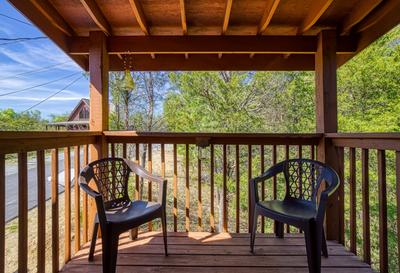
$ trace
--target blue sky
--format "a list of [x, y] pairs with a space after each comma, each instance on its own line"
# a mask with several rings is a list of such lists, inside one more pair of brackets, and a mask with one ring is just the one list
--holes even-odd
[[[48, 39], [42, 39], [16, 43], [9, 43], [0, 39], [0, 109], [11, 108], [18, 112], [26, 110], [49, 96], [71, 84], [73, 84], [53, 97], [32, 109], [39, 110], [45, 118], [52, 114], [61, 114], [66, 112], [70, 112], [81, 98], [89, 96], [89, 85], [88, 81], [85, 77], [81, 77], [83, 70], [77, 65], [52, 42]], [[33, 37], [46, 36], [33, 25], [28, 25], [6, 18], [5, 16], [12, 17], [30, 23], [30, 22], [5, 0], [0, 0], [0, 38], [8, 38]], [[7, 95], [4, 94], [43, 84], [49, 82], [54, 82], [49, 84], [29, 90]], [[32, 71], [38, 71], [34, 73], [29, 73]], [[21, 75], [16, 74], [26, 73]]]

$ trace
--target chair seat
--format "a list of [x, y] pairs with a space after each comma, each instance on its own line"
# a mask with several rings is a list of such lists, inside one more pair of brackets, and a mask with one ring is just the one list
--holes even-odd
[[276, 213], [298, 220], [308, 220], [316, 217], [317, 213], [317, 209], [311, 203], [299, 200], [286, 200], [282, 201], [278, 200], [273, 200], [269, 201], [263, 201], [258, 203], [261, 207], [270, 211]]
[[141, 200], [136, 200], [138, 201], [133, 201], [127, 206], [122, 207], [109, 210], [106, 211], [107, 221], [111, 223], [123, 224], [124, 223], [136, 223], [140, 225], [141, 223], [146, 221], [156, 214], [160, 213], [161, 209], [161, 204], [154, 202], [149, 202]]

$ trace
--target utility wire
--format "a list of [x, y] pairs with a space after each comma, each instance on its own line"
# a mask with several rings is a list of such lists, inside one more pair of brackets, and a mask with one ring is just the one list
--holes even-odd
[[18, 43], [30, 41], [42, 40], [43, 39], [49, 39], [46, 37], [27, 37], [25, 38], [0, 38], [0, 41], [5, 41], [4, 43], [0, 43], [0, 47], [2, 45], [6, 45]]
[[83, 78], [83, 75], [80, 76], [69, 83], [61, 89], [55, 92], [47, 97], [41, 101], [35, 104], [23, 111], [24, 112], [26, 112], [34, 108], [48, 100], [53, 97], [60, 93], [66, 89], [71, 86], [75, 83], [82, 78]]
[[0, 16], [7, 18], [11, 20], [13, 20], [21, 23], [26, 25], [34, 27], [34, 25], [30, 24], [32, 23], [26, 22], [21, 20], [7, 15], [0, 13]]
[[34, 86], [26, 88], [13, 91], [1, 94], [0, 93], [0, 97], [9, 95], [25, 91], [29, 90], [46, 85], [56, 82], [57, 82], [64, 79], [69, 78], [82, 72], [75, 72], [75, 73], [65, 76], [61, 78], [60, 78], [47, 82]]
[[54, 64], [47, 66], [43, 67], [33, 70], [27, 71], [20, 73], [9, 76], [8, 77], [0, 78], [0, 81], [12, 78], [16, 78], [23, 75], [33, 74], [34, 73], [46, 71], [52, 68], [60, 66], [64, 64], [72, 62], [73, 61], [69, 60], [64, 62]]

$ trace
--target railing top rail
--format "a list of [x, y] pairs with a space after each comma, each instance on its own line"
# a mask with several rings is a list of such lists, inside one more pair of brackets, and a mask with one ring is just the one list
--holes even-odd
[[125, 131], [106, 131], [102, 133], [107, 137], [108, 142], [115, 143], [127, 143], [131, 142], [152, 143], [181, 144], [197, 144], [201, 145], [216, 144], [240, 144], [244, 145], [248, 144], [261, 145], [302, 145], [300, 144], [308, 145], [317, 144], [322, 135], [323, 134], [276, 134], [254, 133], [209, 133], [205, 132], [201, 133], [191, 133], [187, 132], [181, 133], [159, 132], [147, 132]]
[[61, 138], [89, 136], [99, 136], [103, 133], [99, 132], [89, 131], [0, 131], [0, 139], [26, 139], [24, 138], [32, 139], [55, 138]]
[[325, 137], [332, 139], [333, 144], [338, 147], [362, 148], [365, 149], [391, 150], [400, 151], [400, 133], [330, 133], [325, 135]]
[[325, 137], [329, 138], [338, 139], [399, 139], [400, 141], [400, 133], [395, 132], [392, 132], [388, 133], [329, 133], [325, 134]]

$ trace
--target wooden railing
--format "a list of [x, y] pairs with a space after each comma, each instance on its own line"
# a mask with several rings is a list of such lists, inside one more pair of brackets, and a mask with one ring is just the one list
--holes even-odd
[[[88, 163], [88, 145], [96, 142], [96, 137], [102, 133], [86, 132], [0, 132], [0, 272], [6, 271], [11, 272], [26, 272], [30, 271], [43, 272], [51, 268], [52, 272], [59, 272], [60, 262], [69, 262], [72, 253], [71, 246], [73, 234], [74, 242], [74, 252], [78, 251], [83, 243], [87, 242], [88, 229], [87, 224], [87, 197], [81, 194], [74, 178], [73, 196], [74, 204], [71, 204], [71, 178], [70, 171], [72, 165], [74, 169], [74, 177], [78, 177], [81, 166]], [[16, 161], [18, 180], [17, 185], [8, 185], [18, 188], [18, 214], [17, 219], [18, 241], [18, 245], [13, 241], [6, 243], [6, 230], [5, 213], [7, 208], [6, 203], [6, 161], [11, 164]], [[64, 186], [65, 190], [64, 197], [64, 215], [60, 215], [59, 188], [59, 152], [63, 147], [64, 161]], [[50, 211], [46, 207], [46, 166], [50, 157], [51, 193], [51, 206]], [[28, 191], [36, 192], [37, 204], [36, 212], [28, 209]], [[35, 164], [36, 172], [32, 177], [32, 172], [28, 170], [28, 162]], [[46, 220], [46, 211], [51, 214], [51, 225]], [[60, 257], [60, 247], [63, 247], [64, 258]], [[71, 149], [73, 149], [74, 164], [71, 163]], [[32, 188], [32, 179], [37, 181], [36, 187]], [[71, 214], [74, 219], [73, 232], [71, 224]], [[50, 244], [51, 253], [46, 253], [46, 249]], [[51, 230], [51, 234], [46, 234], [46, 227]], [[61, 230], [64, 234], [64, 239], [60, 240]], [[81, 154], [80, 149], [82, 149], [83, 158], [81, 161]], [[37, 242], [32, 248], [31, 242]], [[60, 222], [65, 223], [60, 227]], [[36, 219], [31, 218], [36, 215]]]
[[[170, 231], [199, 231], [248, 232], [248, 210], [249, 206], [248, 187], [248, 179], [260, 174], [278, 161], [294, 157], [315, 158], [316, 146], [322, 135], [316, 134], [226, 134], [204, 133], [154, 133], [120, 132], [110, 131], [104, 133], [106, 140], [110, 145], [110, 152], [112, 156], [126, 156], [140, 163], [150, 171], [169, 178], [168, 211], [172, 223], [170, 227]], [[263, 185], [262, 192], [263, 196], [268, 193], [274, 197], [285, 189], [278, 190], [276, 177], [272, 183]], [[140, 188], [138, 179], [136, 179], [134, 196], [138, 197]], [[150, 199], [154, 190], [150, 184], [145, 193]], [[267, 231], [264, 218], [260, 226], [261, 233]], [[170, 159], [170, 164], [166, 164], [166, 157]], [[158, 170], [153, 169], [155, 164], [159, 166]], [[183, 181], [184, 185], [178, 186], [179, 182]], [[154, 227], [150, 223], [149, 230]], [[214, 211], [217, 206], [219, 211]]]
[[[148, 133], [107, 131], [102, 133], [90, 132], [0, 132], [0, 272], [4, 272], [8, 253], [6, 238], [7, 225], [5, 221], [6, 203], [6, 163], [15, 162], [18, 170], [17, 185], [11, 185], [18, 188], [18, 217], [17, 222], [18, 254], [14, 262], [18, 264], [9, 270], [44, 272], [46, 267], [56, 273], [62, 264], [69, 261], [71, 257], [88, 239], [90, 232], [88, 225], [88, 199], [79, 189], [69, 170], [64, 172], [64, 195], [59, 194], [59, 156], [64, 156], [64, 170], [74, 169], [74, 177], [78, 177], [80, 168], [89, 162], [88, 145], [104, 141], [109, 144], [109, 155], [127, 157], [144, 165], [151, 172], [164, 176], [168, 179], [168, 215], [170, 231], [248, 232], [248, 179], [260, 174], [279, 161], [294, 157], [315, 158], [318, 144], [323, 136], [336, 147], [340, 167], [338, 171], [343, 182], [340, 191], [340, 222], [341, 227], [340, 241], [353, 252], [363, 257], [364, 261], [383, 272], [395, 272], [400, 263], [395, 247], [389, 249], [390, 238], [395, 232], [395, 243], [399, 249], [400, 223], [400, 134], [279, 134], [224, 134], [202, 133]], [[31, 179], [28, 169], [28, 162], [35, 162], [37, 186], [37, 214], [31, 214], [33, 210], [28, 211], [28, 185]], [[264, 198], [280, 198], [284, 190], [281, 178], [277, 177], [262, 186], [261, 192]], [[152, 199], [157, 190], [153, 184], [144, 189], [140, 180], [134, 177], [132, 191], [134, 198], [144, 197]], [[51, 177], [51, 194], [50, 207], [46, 209], [46, 180], [49, 173]], [[258, 228], [260, 232], [272, 232], [272, 222], [263, 218]], [[29, 241], [36, 240], [34, 256], [29, 250]], [[145, 227], [154, 231], [159, 228], [156, 222]], [[50, 171], [46, 171], [46, 163], [50, 161]], [[46, 233], [47, 224], [51, 234]], [[286, 232], [292, 231], [287, 227]]]
[[[339, 173], [343, 182], [340, 191], [340, 201], [342, 231], [349, 231], [341, 234], [341, 243], [346, 244], [353, 253], [361, 255], [364, 261], [370, 264], [381, 272], [399, 272], [400, 260], [400, 212], [400, 133], [371, 133], [369, 134], [330, 134], [326, 135], [338, 149], [339, 160], [340, 164]], [[391, 249], [388, 246], [388, 234], [392, 239]], [[379, 209], [374, 210], [376, 202]], [[391, 214], [387, 215], [389, 205]]]

